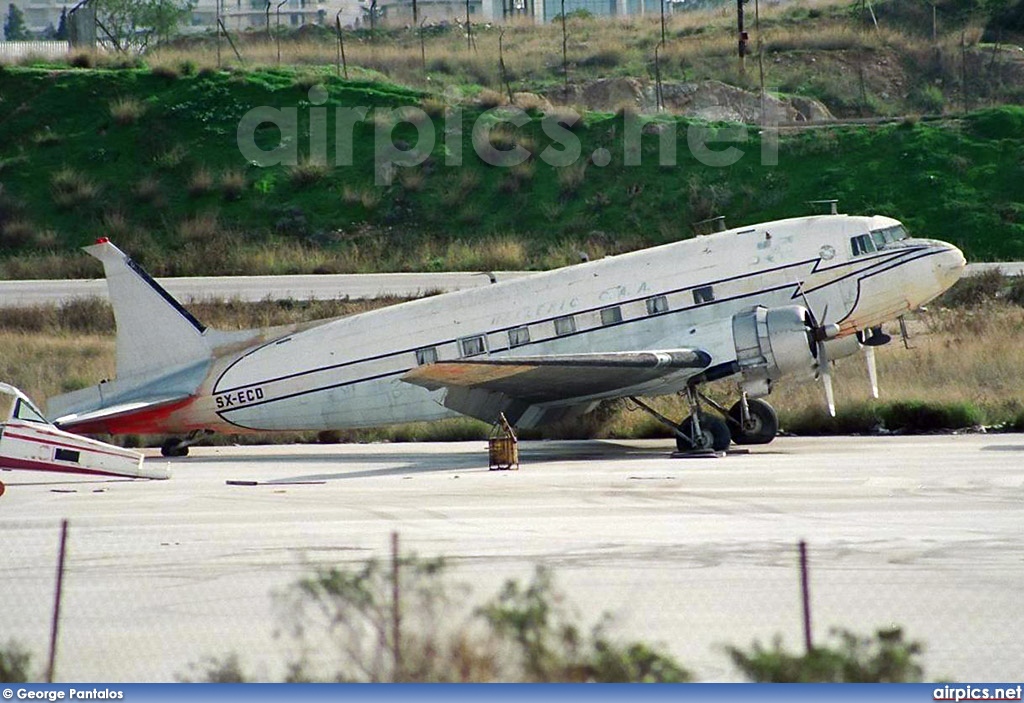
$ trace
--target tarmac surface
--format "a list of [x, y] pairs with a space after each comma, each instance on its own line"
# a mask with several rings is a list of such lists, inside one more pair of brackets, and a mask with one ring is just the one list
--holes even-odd
[[[725, 645], [769, 644], [776, 635], [793, 654], [804, 648], [797, 542], [808, 540], [813, 634], [817, 644], [835, 644], [828, 631], [837, 625], [866, 636], [893, 625], [924, 645], [925, 679], [1020, 681], [1024, 658], [1024, 434], [909, 437], [780, 438], [772, 444], [718, 459], [671, 459], [668, 441], [523, 443], [519, 471], [488, 471], [485, 442], [405, 444], [194, 448], [189, 458], [172, 460], [169, 481], [94, 480], [28, 472], [1, 472], [7, 491], [0, 499], [0, 644], [12, 638], [31, 651], [40, 672], [47, 659], [61, 518], [70, 520], [56, 669], [56, 681], [167, 681], [201, 676], [203, 658], [237, 654], [244, 670], [277, 681], [302, 647], [292, 634], [295, 614], [286, 607], [289, 586], [321, 567], [359, 567], [368, 559], [390, 560], [391, 533], [398, 532], [402, 553], [446, 557], [461, 614], [445, 620], [458, 623], [512, 577], [525, 585], [538, 564], [550, 568], [567, 612], [586, 628], [609, 613], [608, 632], [619, 640], [658, 644], [703, 681], [743, 680], [725, 652]], [[312, 661], [329, 661], [332, 651], [312, 646]], [[407, 613], [404, 626], [415, 629], [420, 613]]]

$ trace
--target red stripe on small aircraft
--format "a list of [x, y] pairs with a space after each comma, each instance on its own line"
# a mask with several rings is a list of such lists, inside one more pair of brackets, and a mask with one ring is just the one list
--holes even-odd
[[87, 445], [78, 445], [62, 442], [58, 442], [43, 438], [18, 434], [8, 431], [3, 432], [5, 437], [13, 438], [45, 445], [71, 449], [80, 452], [91, 452], [121, 458], [136, 458], [133, 453], [127, 451], [122, 453], [110, 451], [92, 447]]
[[44, 471], [75, 474], [132, 477], [128, 474], [69, 466], [59, 465], [32, 460], [21, 459], [0, 456], [0, 468], [15, 470], [27, 470]]

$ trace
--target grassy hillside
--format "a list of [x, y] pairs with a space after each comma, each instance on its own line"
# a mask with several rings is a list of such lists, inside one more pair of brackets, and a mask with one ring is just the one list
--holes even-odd
[[[574, 260], [582, 250], [593, 256], [689, 236], [691, 223], [724, 213], [732, 225], [808, 213], [805, 201], [836, 196], [847, 213], [879, 212], [901, 218], [916, 232], [957, 242], [971, 259], [1024, 259], [1024, 108], [1006, 107], [976, 112], [960, 120], [806, 130], [782, 136], [777, 166], [762, 165], [760, 137], [753, 128], [736, 137], [726, 126], [709, 127], [708, 149], [740, 148], [744, 155], [728, 167], [704, 165], [687, 148], [688, 122], [672, 117], [645, 117], [639, 165], [626, 165], [625, 114], [589, 113], [571, 129], [583, 155], [569, 166], [554, 168], [537, 155], [561, 145], [544, 130], [537, 110], [523, 127], [502, 126], [492, 131], [491, 142], [499, 150], [521, 145], [535, 156], [514, 168], [487, 165], [475, 154], [470, 133], [485, 106], [463, 105], [462, 138], [445, 133], [444, 102], [388, 83], [347, 82], [333, 76], [280, 69], [236, 73], [207, 71], [191, 75], [136, 69], [50, 70], [0, 66], [0, 271], [6, 278], [94, 274], [75, 248], [108, 235], [157, 273], [172, 275], [552, 266]], [[300, 164], [262, 168], [246, 161], [235, 139], [240, 117], [256, 106], [294, 107], [298, 116]], [[379, 114], [401, 105], [423, 106], [422, 125], [436, 137], [430, 157], [418, 167], [397, 168], [391, 185], [374, 184], [374, 137], [387, 121]], [[324, 167], [309, 162], [310, 88], [325, 86], [329, 157], [335, 156], [334, 114], [341, 107], [379, 108], [353, 127], [353, 165]], [[674, 166], [660, 157], [659, 145], [669, 124], [677, 125]], [[402, 122], [392, 132], [398, 149], [417, 146], [416, 126]], [[268, 149], [281, 139], [276, 126], [257, 130], [257, 142]], [[610, 164], [591, 157], [599, 148], [608, 150]], [[446, 164], [461, 147], [462, 166]]]

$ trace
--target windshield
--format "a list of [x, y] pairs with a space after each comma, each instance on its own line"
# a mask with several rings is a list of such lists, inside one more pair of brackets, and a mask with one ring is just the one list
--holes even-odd
[[883, 248], [886, 244], [902, 240], [908, 238], [908, 234], [905, 228], [901, 225], [896, 225], [871, 231], [871, 236], [877, 249]]
[[13, 417], [17, 419], [33, 422], [48, 424], [46, 420], [42, 415], [30, 402], [23, 398], [19, 398], [15, 410]]

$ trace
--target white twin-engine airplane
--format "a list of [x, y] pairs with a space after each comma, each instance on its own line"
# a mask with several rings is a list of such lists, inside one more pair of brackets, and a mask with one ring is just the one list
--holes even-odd
[[[103, 238], [85, 250], [103, 262], [117, 325], [117, 379], [51, 399], [47, 409], [60, 427], [86, 433], [150, 433], [189, 436], [164, 443], [164, 455], [184, 455], [196, 440], [208, 432], [343, 429], [446, 418], [458, 413], [495, 423], [501, 414], [518, 427], [534, 427], [588, 412], [604, 399], [683, 393], [692, 414], [679, 424], [650, 411], [673, 429], [680, 449], [726, 449], [730, 443], [768, 443], [779, 426], [773, 409], [761, 400], [783, 376], [803, 381], [821, 376], [834, 414], [827, 360], [866, 349], [872, 385], [877, 388], [871, 348], [889, 340], [879, 326], [933, 299], [957, 281], [966, 263], [960, 250], [948, 243], [909, 237], [900, 222], [883, 216], [824, 215], [789, 219], [743, 227], [476, 288], [416, 300], [343, 318], [285, 328], [228, 333], [206, 328], [113, 244]], [[712, 402], [698, 391], [703, 383], [729, 377], [737, 378], [741, 397], [729, 410]]]

